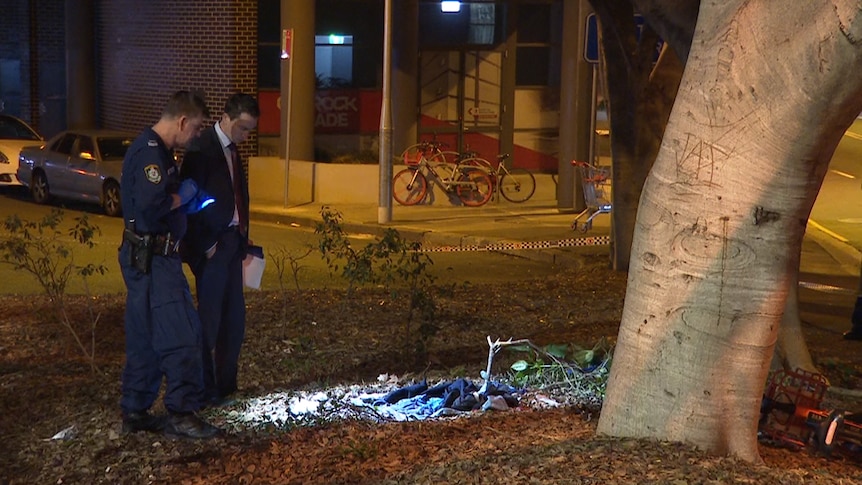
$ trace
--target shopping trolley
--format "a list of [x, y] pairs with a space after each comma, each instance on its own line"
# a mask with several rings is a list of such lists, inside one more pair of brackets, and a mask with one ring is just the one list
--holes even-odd
[[583, 186], [583, 190], [586, 207], [582, 212], [577, 215], [571, 225], [573, 230], [577, 230], [579, 221], [583, 216], [588, 215], [588, 219], [581, 224], [580, 229], [583, 233], [591, 229], [593, 219], [600, 214], [610, 213], [612, 208], [610, 198], [610, 172], [609, 167], [603, 167], [595, 166], [586, 162], [574, 161], [570, 163], [580, 171]]
[[758, 425], [759, 437], [776, 443], [794, 448], [812, 446], [814, 450], [826, 456], [830, 456], [835, 452], [858, 460], [862, 455], [862, 414], [838, 409], [828, 410], [821, 408], [829, 384], [824, 376], [799, 369], [792, 371], [782, 369], [773, 373], [768, 383], [761, 402], [761, 413]]

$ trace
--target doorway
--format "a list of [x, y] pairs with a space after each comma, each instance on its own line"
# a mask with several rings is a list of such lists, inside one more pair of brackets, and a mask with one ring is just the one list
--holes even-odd
[[445, 149], [462, 153], [473, 150], [485, 159], [494, 160], [501, 149], [503, 101], [503, 61], [505, 57], [501, 51], [461, 49], [462, 50], [424, 51], [420, 53], [419, 70], [419, 111], [418, 130], [419, 140], [435, 139], [448, 145]]

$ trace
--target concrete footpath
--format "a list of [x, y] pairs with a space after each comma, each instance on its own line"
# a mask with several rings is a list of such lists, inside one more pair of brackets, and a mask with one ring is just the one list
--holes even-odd
[[[521, 204], [493, 200], [483, 207], [477, 208], [443, 205], [405, 207], [393, 202], [391, 223], [381, 224], [377, 223], [379, 209], [376, 203], [362, 204], [329, 204], [330, 208], [339, 212], [343, 218], [343, 226], [348, 233], [379, 235], [387, 228], [394, 228], [404, 237], [421, 241], [426, 248], [445, 248], [449, 250], [494, 250], [550, 264], [565, 264], [576, 252], [585, 251], [595, 254], [609, 239], [609, 215], [601, 214], [594, 219], [592, 229], [586, 233], [572, 230], [571, 225], [577, 214], [561, 212], [554, 200], [535, 198]], [[859, 281], [861, 255], [858, 250], [809, 225], [803, 242], [800, 279], [800, 311], [803, 322], [821, 327], [836, 334], [836, 339], [847, 329]], [[321, 220], [320, 211], [323, 204], [313, 203], [285, 208], [274, 205], [264, 205], [251, 203], [252, 220], [292, 224], [312, 228]]]

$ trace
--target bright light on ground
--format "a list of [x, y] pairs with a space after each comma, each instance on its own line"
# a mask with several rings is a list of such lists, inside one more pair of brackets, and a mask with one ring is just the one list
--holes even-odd
[[381, 420], [372, 406], [363, 405], [363, 399], [376, 399], [385, 395], [390, 389], [375, 385], [352, 385], [334, 387], [321, 391], [285, 391], [272, 393], [259, 397], [243, 400], [224, 412], [223, 417], [229, 426], [234, 428], [291, 427], [343, 419], [353, 418]]

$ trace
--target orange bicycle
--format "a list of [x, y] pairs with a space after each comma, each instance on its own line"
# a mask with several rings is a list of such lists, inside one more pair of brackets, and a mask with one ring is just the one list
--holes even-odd
[[393, 198], [402, 205], [415, 205], [424, 201], [428, 193], [429, 178], [448, 194], [457, 196], [463, 205], [473, 207], [484, 205], [490, 200], [494, 189], [492, 181], [486, 172], [474, 166], [462, 164], [457, 153], [440, 150], [444, 145], [438, 142], [422, 142], [403, 151], [401, 159], [407, 167], [394, 175], [392, 183]]

